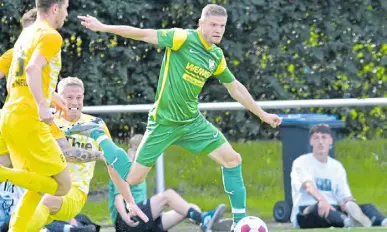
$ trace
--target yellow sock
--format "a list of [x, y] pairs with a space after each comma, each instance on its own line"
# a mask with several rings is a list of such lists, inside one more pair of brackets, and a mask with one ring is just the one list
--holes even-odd
[[40, 203], [36, 209], [35, 213], [33, 216], [29, 226], [29, 232], [38, 232], [45, 226], [48, 219], [50, 215], [50, 211], [48, 207], [45, 205], [41, 203]]
[[42, 195], [38, 193], [33, 191], [27, 190], [19, 202], [17, 207], [13, 213], [12, 214], [10, 222], [9, 231], [10, 232], [24, 232], [29, 231], [28, 227], [31, 222], [32, 218], [37, 207], [37, 206], [42, 198]]
[[7, 167], [0, 166], [0, 177], [1, 181], [5, 181], [7, 179], [14, 184], [20, 187], [33, 191], [43, 193], [47, 193], [51, 195], [55, 195], [58, 185], [56, 181], [51, 177], [43, 176], [33, 172], [29, 172], [21, 169], [5, 168]]

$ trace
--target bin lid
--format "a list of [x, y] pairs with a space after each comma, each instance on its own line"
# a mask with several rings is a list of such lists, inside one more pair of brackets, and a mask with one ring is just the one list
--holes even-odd
[[345, 123], [337, 118], [335, 115], [317, 114], [281, 114], [283, 115], [278, 115], [282, 118], [282, 122], [281, 126], [295, 126], [308, 127], [308, 128], [316, 124], [318, 124], [322, 123], [327, 124], [332, 128], [341, 128], [345, 126]]

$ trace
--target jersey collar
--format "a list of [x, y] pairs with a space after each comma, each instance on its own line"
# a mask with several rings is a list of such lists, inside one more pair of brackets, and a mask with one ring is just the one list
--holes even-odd
[[199, 29], [196, 30], [200, 41], [201, 41], [203, 45], [206, 49], [207, 51], [211, 49], [212, 47], [212, 45], [210, 45], [206, 42]]

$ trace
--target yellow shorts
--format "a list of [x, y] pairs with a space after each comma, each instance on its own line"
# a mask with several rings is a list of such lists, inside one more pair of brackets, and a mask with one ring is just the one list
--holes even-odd
[[1, 120], [1, 132], [9, 151], [12, 164], [14, 168], [24, 169], [28, 171], [35, 172], [47, 176], [53, 176], [63, 171], [66, 166], [66, 160], [51, 131], [49, 126], [44, 123], [31, 118], [31, 117], [20, 115], [13, 113], [3, 113]]
[[8, 149], [4, 140], [0, 132], [0, 156], [8, 155], [9, 154]]
[[77, 187], [72, 187], [68, 193], [68, 194], [62, 197], [63, 202], [59, 212], [53, 215], [50, 215], [46, 223], [46, 225], [50, 223], [55, 220], [66, 221], [67, 221], [73, 218], [78, 214], [80, 213], [87, 200], [87, 194], [83, 192]]

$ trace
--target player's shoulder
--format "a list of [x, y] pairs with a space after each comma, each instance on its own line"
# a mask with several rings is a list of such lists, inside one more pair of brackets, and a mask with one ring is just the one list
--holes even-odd
[[342, 163], [338, 160], [334, 158], [330, 157], [328, 157], [328, 162], [332, 163], [330, 164], [336, 167], [334, 168], [343, 168], [344, 170], [344, 167]]
[[[82, 123], [92, 121], [90, 120], [94, 120], [98, 118], [92, 115], [82, 113], [80, 118], [78, 122]], [[101, 118], [100, 120], [105, 124], [105, 123]]]
[[42, 22], [38, 22], [36, 26], [36, 30], [38, 30], [39, 37], [42, 38], [48, 39], [53, 42], [63, 43], [63, 39], [59, 32], [55, 29]]

